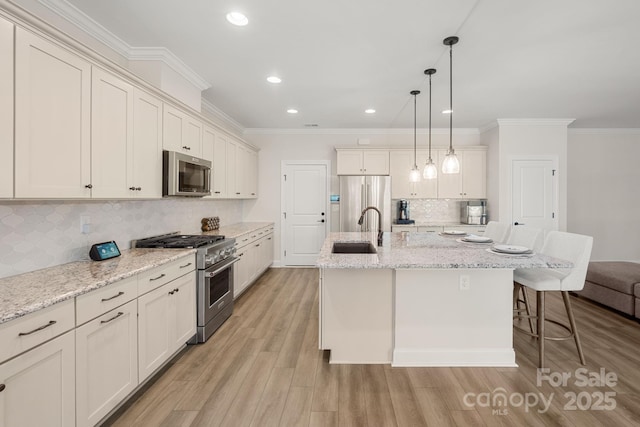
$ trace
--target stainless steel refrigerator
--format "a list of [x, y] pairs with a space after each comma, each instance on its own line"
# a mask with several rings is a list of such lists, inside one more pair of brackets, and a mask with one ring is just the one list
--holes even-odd
[[391, 231], [391, 219], [392, 215], [391, 198], [391, 176], [340, 176], [340, 231], [345, 232], [368, 231], [378, 231], [378, 213], [370, 209], [366, 214], [362, 226], [358, 225], [358, 221], [363, 210], [369, 206], [374, 206], [382, 213], [381, 224], [383, 231]]

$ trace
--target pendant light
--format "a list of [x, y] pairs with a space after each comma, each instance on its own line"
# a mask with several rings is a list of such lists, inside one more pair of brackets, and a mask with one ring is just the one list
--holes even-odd
[[417, 128], [416, 130], [417, 122], [416, 109], [417, 96], [421, 92], [418, 90], [414, 90], [409, 93], [414, 96], [414, 163], [409, 175], [410, 182], [419, 182], [421, 177], [420, 171], [417, 165], [416, 157], [416, 142]]
[[437, 168], [432, 159], [431, 154], [431, 121], [432, 111], [431, 92], [432, 94], [431, 87], [432, 87], [431, 80], [432, 75], [436, 73], [436, 69], [431, 68], [424, 71], [425, 74], [429, 76], [429, 130], [428, 139], [429, 143], [428, 156], [428, 160], [427, 160], [423, 170], [423, 178], [428, 179], [437, 179]]
[[452, 119], [453, 115], [452, 98], [452, 46], [458, 42], [459, 38], [455, 36], [451, 36], [443, 39], [443, 44], [450, 47], [450, 92], [450, 118], [449, 122], [450, 132], [450, 140], [449, 149], [442, 165], [442, 172], [445, 174], [454, 174], [459, 173], [460, 169], [459, 161], [452, 146]]

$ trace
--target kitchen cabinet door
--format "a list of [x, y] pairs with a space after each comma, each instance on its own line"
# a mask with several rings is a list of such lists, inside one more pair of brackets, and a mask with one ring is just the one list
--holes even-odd
[[121, 79], [97, 67], [93, 67], [92, 73], [91, 144], [91, 171], [92, 197], [97, 198], [114, 198], [118, 199], [133, 197], [135, 193], [135, 188], [129, 184], [133, 179], [133, 98], [133, 86]]
[[182, 111], [171, 106], [165, 103], [163, 109], [163, 149], [192, 155], [198, 157], [202, 157], [202, 124], [198, 121]]
[[409, 180], [409, 172], [414, 164], [413, 154], [413, 150], [392, 150], [389, 155], [389, 165], [390, 175], [392, 176], [391, 183], [391, 193], [393, 199], [408, 199], [415, 198], [417, 194], [415, 183], [411, 183]]
[[14, 100], [13, 96], [14, 82], [14, 62], [13, 33], [14, 25], [8, 21], [0, 18], [0, 198], [12, 198], [14, 195], [13, 191], [14, 179], [14, 166], [13, 162], [14, 152], [14, 143], [13, 139], [14, 123]]
[[257, 198], [258, 190], [258, 153], [251, 149], [247, 148], [246, 150], [247, 172], [245, 176], [246, 177], [245, 186], [247, 198]]
[[237, 180], [238, 173], [237, 170], [237, 152], [238, 144], [234, 141], [228, 138], [226, 146], [227, 172], [227, 198], [238, 198], [240, 195], [239, 184], [241, 184]]
[[169, 340], [170, 319], [169, 315], [170, 311], [169, 306], [169, 293], [171, 282], [160, 287], [139, 297], [138, 300], [138, 370], [139, 382], [142, 382], [166, 361], [171, 355], [171, 348], [173, 343]]
[[3, 389], [0, 393], [0, 426], [23, 427], [39, 426], [56, 427], [75, 426], [75, 355], [74, 332], [70, 331], [50, 341], [0, 365], [0, 384]]
[[15, 198], [87, 198], [91, 196], [91, 139], [91, 67], [90, 63], [57, 45], [20, 28], [16, 28], [15, 51]]
[[137, 88], [134, 88], [133, 147], [133, 179], [128, 184], [128, 188], [135, 188], [134, 194], [136, 198], [162, 198], [162, 101], [155, 97]]
[[234, 264], [234, 299], [238, 297], [249, 285], [251, 273], [250, 272], [252, 262], [250, 258], [251, 254], [251, 244], [238, 248], [236, 255], [236, 257], [240, 260]]
[[170, 328], [169, 333], [171, 354], [173, 353], [184, 345], [195, 335], [196, 331], [196, 272], [194, 271], [169, 283], [169, 308]]
[[137, 329], [137, 302], [133, 300], [81, 326], [76, 329], [76, 395], [77, 427], [94, 426], [138, 386]]
[[486, 150], [464, 150], [463, 157], [464, 172], [462, 176], [462, 181], [463, 197], [467, 199], [486, 199], [486, 180], [487, 176], [486, 165]]
[[235, 191], [232, 197], [239, 198], [247, 198], [247, 187], [248, 179], [247, 174], [249, 173], [248, 168], [248, 152], [246, 147], [240, 143], [236, 143], [234, 169], [235, 179]]
[[[216, 146], [219, 142], [217, 133], [209, 127], [205, 126], [203, 129], [202, 150], [204, 159], [212, 162], [211, 179], [210, 185], [211, 189], [211, 195], [204, 198], [222, 198], [226, 196], [226, 141], [222, 140], [222, 147]], [[224, 185], [224, 189], [220, 187]]]
[[438, 198], [467, 199], [481, 199], [486, 198], [486, 150], [480, 150], [476, 149], [470, 150], [461, 149], [456, 151], [460, 164], [460, 173], [456, 174], [443, 174], [441, 171], [441, 166], [447, 152], [444, 150], [439, 150], [438, 155], [439, 160], [438, 193]]
[[337, 150], [337, 175], [389, 175], [389, 150]]
[[228, 164], [228, 155], [227, 155], [229, 143], [227, 137], [216, 133], [213, 145], [213, 160], [212, 183], [212, 197], [217, 198], [228, 198], [228, 181], [227, 177], [229, 173], [230, 168]]
[[191, 272], [167, 283], [143, 295], [138, 298], [138, 354], [139, 382], [143, 381], [157, 369], [195, 334], [196, 330], [196, 271]]

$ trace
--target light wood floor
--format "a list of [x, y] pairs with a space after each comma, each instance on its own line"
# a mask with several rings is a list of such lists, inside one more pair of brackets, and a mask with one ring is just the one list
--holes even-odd
[[[587, 360], [587, 372], [599, 373], [601, 369], [617, 374], [617, 383], [614, 387], [576, 384], [575, 370], [581, 367], [572, 340], [547, 343], [547, 364], [552, 374], [571, 373], [566, 385], [537, 384], [537, 351], [534, 339], [520, 333], [513, 333], [519, 368], [392, 368], [387, 365], [328, 365], [328, 353], [318, 350], [318, 274], [316, 269], [282, 269], [269, 269], [236, 303], [233, 316], [204, 344], [188, 347], [152, 384], [104, 424], [116, 426], [411, 426], [513, 426], [517, 425], [544, 426], [640, 426], [640, 324], [581, 298], [571, 297]], [[564, 320], [564, 310], [560, 297], [548, 296], [547, 314]], [[519, 397], [531, 399], [541, 394], [553, 403], [545, 412], [541, 403], [526, 410]], [[488, 406], [479, 394], [492, 397], [501, 392], [512, 401], [506, 406]], [[570, 409], [571, 392], [579, 399], [574, 411]], [[616, 404], [613, 410], [588, 409]], [[475, 393], [476, 398], [467, 397], [467, 405], [464, 398], [467, 393]], [[611, 394], [606, 402], [601, 399], [605, 392]]]

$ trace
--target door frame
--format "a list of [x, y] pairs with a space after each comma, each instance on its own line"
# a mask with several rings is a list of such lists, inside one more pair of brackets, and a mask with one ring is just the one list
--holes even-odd
[[559, 156], [550, 154], [551, 155], [512, 155], [508, 157], [509, 167], [509, 174], [507, 194], [508, 197], [509, 221], [510, 228], [514, 224], [513, 212], [513, 179], [514, 165], [515, 161], [551, 161], [555, 172], [554, 178], [552, 181], [552, 201], [556, 215], [556, 226], [558, 230], [561, 229], [561, 216], [565, 214], [561, 210], [559, 195], [559, 184], [560, 182], [559, 175], [562, 171], [559, 171]]
[[328, 235], [331, 231], [331, 218], [329, 194], [330, 194], [331, 172], [331, 160], [282, 160], [281, 164], [280, 179], [281, 183], [280, 230], [280, 254], [282, 267], [296, 267], [287, 265], [287, 259], [285, 255], [285, 245], [287, 241], [287, 231], [284, 222], [284, 213], [286, 210], [286, 200], [285, 172], [286, 168], [293, 165], [322, 165], [326, 167], [326, 188], [324, 197], [324, 201], [326, 222], [325, 228]]

